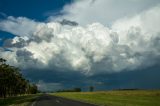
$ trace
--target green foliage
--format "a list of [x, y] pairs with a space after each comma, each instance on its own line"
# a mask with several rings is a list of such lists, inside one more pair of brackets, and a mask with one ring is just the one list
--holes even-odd
[[7, 64], [6, 65], [6, 60], [5, 60], [1, 58], [0, 59], [0, 97], [6, 98], [5, 97], [20, 95], [25, 94], [36, 93], [37, 91], [37, 87], [35, 85], [31, 85], [27, 80], [23, 78], [22, 74], [21, 74], [19, 69], [15, 67], [11, 66]]
[[34, 84], [30, 85], [30, 86], [28, 90], [30, 94], [35, 94], [39, 91], [37, 91], [37, 86]]

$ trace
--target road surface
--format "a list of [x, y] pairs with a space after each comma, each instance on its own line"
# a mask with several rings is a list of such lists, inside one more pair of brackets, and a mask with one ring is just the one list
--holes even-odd
[[33, 102], [30, 106], [97, 106], [95, 105], [94, 105], [86, 103], [81, 102], [68, 99], [66, 99], [59, 97], [49, 95], [45, 94], [46, 95], [43, 95], [38, 98], [37, 99], [37, 100]]

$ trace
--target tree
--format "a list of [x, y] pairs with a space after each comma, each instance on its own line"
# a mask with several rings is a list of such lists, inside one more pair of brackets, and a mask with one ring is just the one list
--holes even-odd
[[73, 91], [76, 92], [81, 92], [81, 88], [74, 88]]
[[38, 91], [37, 86], [34, 84], [30, 84], [29, 87], [28, 91], [30, 95], [31, 94], [36, 94]]
[[0, 59], [0, 97], [3, 97], [4, 98], [8, 96], [13, 96], [20, 95], [28, 93], [28, 94], [30, 93], [34, 94], [32, 93], [37, 93], [37, 86], [33, 84], [30, 84], [29, 81], [28, 81], [24, 78], [23, 77], [18, 68], [11, 66], [7, 64], [6, 65], [6, 60], [1, 58]]
[[93, 92], [94, 88], [93, 86], [90, 86], [89, 89], [90, 92]]

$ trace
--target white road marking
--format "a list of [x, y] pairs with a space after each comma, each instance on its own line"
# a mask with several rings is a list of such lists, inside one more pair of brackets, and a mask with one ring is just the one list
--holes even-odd
[[36, 101], [34, 101], [31, 106], [34, 106], [36, 103]]
[[55, 101], [58, 103], [60, 103], [60, 101], [58, 100]]

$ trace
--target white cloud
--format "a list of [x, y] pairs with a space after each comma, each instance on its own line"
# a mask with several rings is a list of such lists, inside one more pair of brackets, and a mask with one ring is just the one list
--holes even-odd
[[32, 34], [33, 34], [34, 31], [36, 26], [38, 23], [33, 20], [27, 19], [29, 18], [21, 17], [15, 18], [11, 16], [9, 16], [6, 20], [2, 20], [0, 23], [0, 29], [4, 31], [9, 32], [15, 35], [22, 36], [28, 36], [28, 37]]
[[77, 22], [81, 25], [91, 24], [97, 22], [98, 22], [105, 25], [110, 25], [116, 20], [124, 17], [125, 16], [133, 16], [154, 6], [160, 3], [160, 1], [158, 0], [81, 0], [77, 1], [75, 0], [75, 3], [70, 4], [65, 6], [61, 12], [65, 14], [65, 15], [58, 17], [52, 16], [48, 19], [53, 20], [58, 20], [67, 19], [72, 20]]
[[[3, 51], [0, 55], [8, 60], [11, 60], [10, 63], [24, 68], [37, 68], [52, 69], [56, 68], [60, 70], [64, 70], [77, 71], [81, 72], [87, 75], [102, 73], [107, 73], [118, 72], [126, 70], [132, 70], [142, 68], [146, 68], [155, 64], [159, 64], [160, 49], [158, 45], [160, 45], [160, 36], [159, 38], [160, 30], [160, 20], [159, 22], [160, 14], [160, 5], [152, 8], [133, 17], [120, 19], [114, 22], [110, 28], [105, 26], [100, 23], [93, 23], [88, 25], [82, 26], [64, 26], [60, 24], [55, 22], [41, 23], [36, 21], [25, 18], [20, 17], [18, 18], [10, 17], [6, 20], [0, 21], [0, 29], [9, 32], [13, 34], [18, 35], [28, 43], [22, 48], [10, 48], [13, 52], [7, 51]], [[16, 36], [13, 40], [15, 42], [19, 42]], [[73, 5], [79, 5], [78, 3]], [[24, 53], [24, 56], [20, 55]], [[105, 19], [106, 14], [103, 18]], [[101, 3], [100, 1], [97, 3]], [[85, 1], [81, 2], [84, 3]], [[83, 17], [82, 20], [83, 23]], [[98, 21], [100, 20], [96, 19]]]

